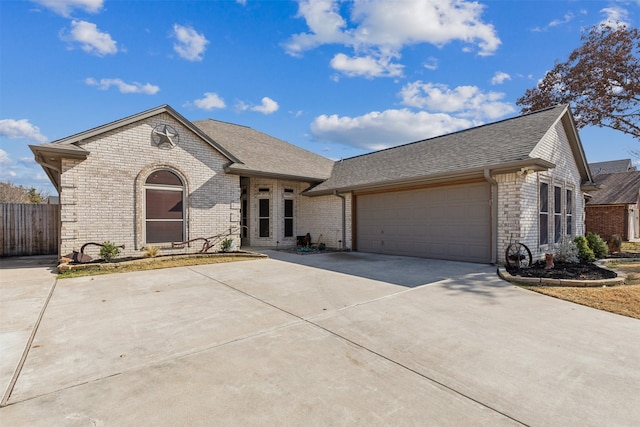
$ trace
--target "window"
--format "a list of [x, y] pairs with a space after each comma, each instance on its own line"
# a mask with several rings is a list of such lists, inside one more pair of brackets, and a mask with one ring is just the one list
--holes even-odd
[[284, 199], [284, 237], [293, 237], [293, 210], [294, 212], [293, 205], [293, 199]]
[[243, 239], [248, 237], [248, 201], [245, 197], [242, 200], [241, 211], [242, 209], [241, 218], [241, 227], [242, 231], [241, 231]]
[[160, 170], [152, 173], [145, 182], [145, 234], [147, 243], [156, 243], [179, 242], [184, 241], [184, 185], [178, 176], [169, 170]]
[[544, 245], [548, 244], [548, 231], [549, 209], [548, 189], [549, 185], [546, 183], [541, 183], [539, 191], [539, 203], [540, 207], [539, 216], [539, 244]]
[[562, 235], [562, 188], [558, 186], [554, 186], [554, 242], [559, 243], [561, 239]]
[[270, 203], [269, 199], [259, 199], [259, 237], [270, 237]]
[[565, 234], [569, 236], [573, 236], [573, 222], [572, 218], [573, 210], [573, 193], [571, 189], [566, 189], [566, 206], [565, 213], [566, 223]]

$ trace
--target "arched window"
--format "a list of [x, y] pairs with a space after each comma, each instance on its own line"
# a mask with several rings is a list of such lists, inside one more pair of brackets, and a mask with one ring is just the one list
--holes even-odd
[[163, 243], [184, 241], [184, 185], [180, 178], [174, 173], [168, 170], [156, 170], [148, 177], [145, 183], [145, 237], [146, 243]]

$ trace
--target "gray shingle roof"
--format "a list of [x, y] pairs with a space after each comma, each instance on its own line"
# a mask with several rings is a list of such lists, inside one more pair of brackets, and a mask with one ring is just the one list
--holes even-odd
[[601, 174], [615, 173], [622, 172], [627, 172], [634, 169], [632, 165], [631, 159], [624, 159], [620, 160], [607, 161], [601, 162], [589, 163], [589, 167], [594, 177], [595, 176]]
[[242, 164], [235, 163], [228, 168], [230, 172], [272, 176], [289, 177], [299, 179], [308, 179], [315, 182], [327, 179], [331, 173], [334, 161], [248, 127], [209, 119], [193, 122], [197, 127], [241, 161]]
[[589, 205], [636, 204], [638, 200], [640, 189], [640, 171], [630, 171], [632, 172], [609, 173], [597, 175], [595, 179], [596, 184], [600, 185], [601, 189], [592, 193], [592, 198], [586, 203]]
[[343, 160], [337, 163], [330, 178], [307, 192], [310, 195], [324, 194], [336, 190], [345, 190], [375, 185], [379, 183], [414, 179], [418, 177], [441, 176], [460, 174], [466, 170], [488, 168], [529, 159], [532, 151], [545, 134], [562, 116], [567, 110], [567, 106], [558, 106], [533, 113], [445, 135]]

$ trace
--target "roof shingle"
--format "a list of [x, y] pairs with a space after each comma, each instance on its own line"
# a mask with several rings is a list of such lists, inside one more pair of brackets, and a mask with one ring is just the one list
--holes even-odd
[[592, 197], [587, 203], [587, 205], [603, 205], [626, 204], [634, 204], [638, 202], [640, 190], [640, 171], [632, 171], [630, 172], [610, 173], [597, 175], [595, 179], [596, 184], [601, 185], [601, 189], [592, 193]]
[[209, 119], [192, 122], [200, 129], [217, 143], [230, 152], [243, 163], [230, 165], [230, 171], [241, 173], [290, 177], [298, 179], [305, 178], [315, 182], [327, 179], [331, 173], [334, 161], [248, 127], [214, 120]]
[[566, 110], [566, 106], [555, 107], [442, 136], [416, 142], [347, 159], [337, 162], [330, 178], [307, 192], [309, 195], [326, 193], [336, 190], [367, 186], [392, 181], [458, 173], [468, 170], [494, 166], [529, 159], [532, 151], [547, 132]]

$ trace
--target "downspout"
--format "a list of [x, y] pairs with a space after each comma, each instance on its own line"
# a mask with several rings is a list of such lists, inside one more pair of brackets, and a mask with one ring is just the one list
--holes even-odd
[[490, 219], [491, 245], [491, 253], [490, 264], [497, 264], [497, 245], [498, 241], [497, 236], [498, 210], [497, 212], [498, 204], [498, 193], [497, 182], [491, 175], [489, 169], [484, 169], [484, 179], [491, 185], [490, 196]]
[[341, 249], [344, 250], [346, 242], [346, 197], [342, 195], [338, 194], [337, 190], [334, 190], [334, 195], [342, 199], [342, 245]]

